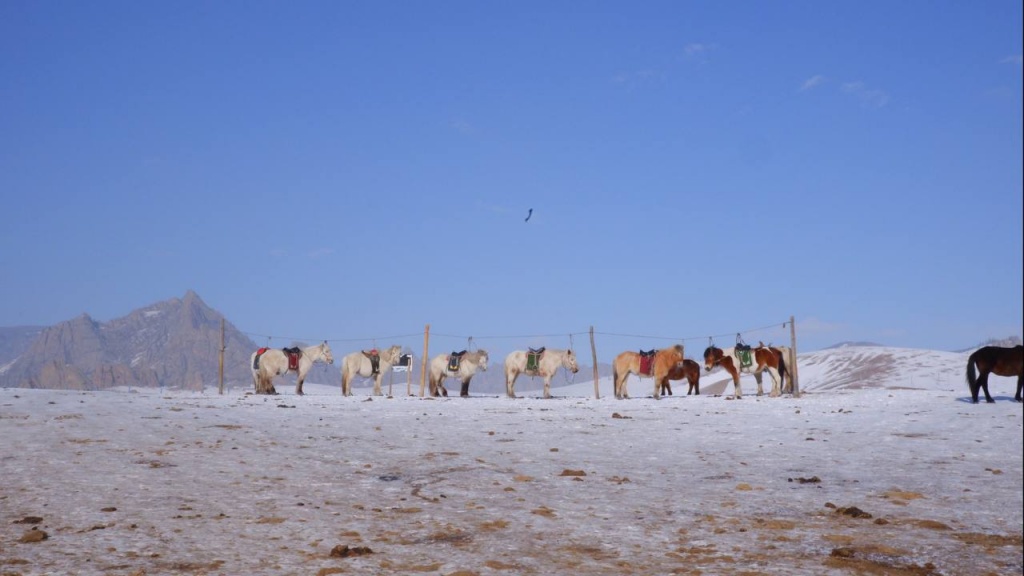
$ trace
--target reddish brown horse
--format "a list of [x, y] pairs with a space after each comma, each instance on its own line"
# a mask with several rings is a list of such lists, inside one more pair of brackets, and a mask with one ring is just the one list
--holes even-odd
[[1024, 346], [1018, 345], [1012, 348], [992, 346], [982, 347], [971, 354], [968, 359], [966, 374], [966, 378], [969, 385], [973, 404], [979, 402], [979, 390], [984, 391], [987, 403], [993, 403], [994, 399], [990, 395], [988, 387], [988, 377], [991, 372], [1000, 376], [1017, 377], [1015, 401], [1022, 402], [1022, 381], [1024, 381]]
[[687, 379], [688, 387], [687, 395], [699, 395], [700, 366], [696, 361], [689, 359], [685, 359], [682, 363], [678, 364], [669, 370], [667, 377], [661, 382], [661, 390], [663, 395], [672, 395], [672, 391], [670, 381]]
[[654, 378], [653, 398], [659, 399], [662, 386], [667, 379], [671, 370], [684, 361], [684, 349], [682, 345], [676, 345], [671, 347], [656, 351], [649, 372], [642, 372], [640, 354], [637, 352], [629, 351], [621, 352], [613, 361], [613, 379], [615, 398], [620, 399], [628, 398], [627, 382], [630, 372], [642, 378]]
[[[705, 369], [710, 372], [717, 364], [722, 367], [733, 377], [735, 396], [738, 400], [742, 395], [740, 384], [740, 372], [759, 376], [761, 372], [767, 371], [772, 379], [773, 384], [770, 396], [775, 397], [781, 395], [781, 377], [779, 372], [781, 355], [767, 347], [749, 348], [745, 350], [739, 350], [735, 347], [723, 349], [712, 346], [704, 351]], [[758, 395], [763, 395], [760, 378], [756, 378], [758, 385]], [[743, 362], [745, 353], [749, 353], [749, 363]]]

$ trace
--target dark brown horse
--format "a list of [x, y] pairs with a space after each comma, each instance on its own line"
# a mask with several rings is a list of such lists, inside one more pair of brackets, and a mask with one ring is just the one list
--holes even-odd
[[686, 359], [671, 368], [666, 379], [662, 381], [661, 388], [663, 395], [672, 395], [672, 391], [670, 383], [671, 380], [681, 380], [686, 379], [689, 385], [687, 395], [699, 395], [700, 365], [695, 361], [690, 359]]
[[990, 395], [988, 387], [988, 378], [990, 373], [1002, 376], [1017, 376], [1017, 385], [1014, 400], [1022, 403], [1022, 380], [1024, 380], [1024, 346], [1018, 345], [1011, 348], [992, 346], [982, 347], [971, 354], [968, 359], [966, 374], [966, 378], [969, 385], [973, 403], [979, 403], [979, 389], [983, 390], [988, 403], [993, 403], [994, 399]]

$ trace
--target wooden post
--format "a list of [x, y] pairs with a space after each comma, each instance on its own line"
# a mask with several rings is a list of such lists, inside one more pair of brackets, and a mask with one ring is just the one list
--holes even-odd
[[595, 394], [595, 399], [600, 399], [599, 384], [599, 374], [594, 334], [594, 329], [592, 325], [589, 330], [590, 338], [590, 342], [592, 351], [593, 371], [594, 388]]
[[224, 364], [225, 342], [225, 321], [222, 317], [221, 324], [221, 344], [219, 354], [218, 388], [219, 394], [224, 394]]
[[424, 339], [424, 348], [423, 357], [424, 359], [421, 363], [420, 392], [420, 398], [424, 396], [426, 380], [426, 368], [429, 356], [428, 354], [429, 336], [430, 326], [428, 323], [425, 328]]
[[795, 321], [793, 316], [790, 317], [791, 337], [791, 364], [789, 368], [790, 370], [792, 382], [792, 393], [794, 398], [798, 398], [800, 395], [797, 362], [797, 349], [796, 338]]

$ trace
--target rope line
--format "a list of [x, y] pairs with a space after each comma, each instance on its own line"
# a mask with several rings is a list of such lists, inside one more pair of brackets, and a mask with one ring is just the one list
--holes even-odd
[[[594, 331], [594, 335], [633, 338], [639, 338], [655, 340], [688, 341], [721, 338], [742, 334], [748, 334], [767, 330], [780, 326], [779, 322], [737, 332], [731, 332], [713, 335], [681, 337], [674, 337]], [[269, 340], [285, 340], [310, 342], [315, 341], [340, 342], [361, 342], [368, 341], [372, 342], [402, 339], [422, 336], [422, 332], [380, 337], [348, 338], [302, 338], [283, 336], [278, 336], [239, 331], [246, 336]], [[546, 338], [552, 338], [568, 336], [571, 344], [575, 335], [583, 335], [590, 334], [589, 330], [565, 333], [545, 334], [474, 336], [431, 332], [432, 336], [448, 338], [467, 339], [471, 341], [480, 340]], [[789, 323], [788, 319], [781, 323], [781, 327], [785, 328]]]
[[[621, 337], [654, 339], [661, 340], [686, 341], [719, 338], [741, 334], [746, 334], [763, 331], [774, 328], [780, 325], [779, 322], [764, 326], [749, 329], [734, 333], [735, 332], [704, 336], [695, 336], [679, 338], [680, 337], [671, 337], [644, 335], [603, 332], [594, 332], [595, 335], [600, 335]], [[788, 324], [788, 320], [780, 324], [783, 328]]]

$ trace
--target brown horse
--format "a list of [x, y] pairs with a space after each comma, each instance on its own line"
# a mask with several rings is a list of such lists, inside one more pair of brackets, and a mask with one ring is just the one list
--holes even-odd
[[672, 395], [672, 391], [670, 381], [686, 379], [689, 385], [687, 395], [700, 395], [699, 389], [700, 369], [699, 365], [696, 361], [689, 359], [685, 359], [682, 363], [675, 366], [670, 370], [667, 377], [661, 384], [661, 391], [663, 395]]
[[[779, 356], [779, 365], [778, 369], [783, 393], [793, 393], [793, 379], [789, 364], [796, 361], [793, 357], [791, 348], [784, 346], [778, 346], [766, 345], [762, 342], [759, 342], [759, 348], [768, 348], [774, 352]], [[762, 373], [759, 373], [754, 376], [758, 384], [759, 390], [761, 389], [761, 379]]]
[[1017, 376], [1016, 392], [1014, 400], [1022, 403], [1022, 381], [1024, 381], [1024, 346], [1018, 345], [1012, 348], [992, 346], [982, 347], [971, 354], [968, 359], [966, 374], [966, 378], [969, 385], [973, 404], [979, 402], [979, 389], [984, 391], [987, 403], [993, 403], [994, 399], [990, 395], [988, 387], [988, 377], [990, 373], [1002, 376]]
[[629, 374], [635, 374], [641, 378], [654, 377], [654, 386], [653, 395], [654, 399], [660, 399], [660, 392], [664, 383], [668, 380], [670, 371], [684, 361], [684, 350], [682, 345], [677, 345], [659, 350], [655, 353], [649, 373], [641, 373], [640, 356], [639, 352], [627, 351], [618, 354], [613, 363], [613, 379], [615, 398], [624, 399], [629, 397], [626, 384]]
[[781, 392], [781, 379], [779, 371], [781, 355], [766, 347], [748, 348], [750, 364], [745, 364], [742, 360], [743, 353], [735, 347], [724, 350], [710, 345], [704, 352], [705, 367], [706, 371], [710, 371], [717, 365], [721, 366], [733, 377], [735, 395], [737, 399], [742, 398], [740, 383], [740, 373], [754, 374], [758, 384], [758, 396], [763, 394], [760, 378], [756, 378], [762, 371], [767, 371], [772, 379], [773, 385], [770, 397], [778, 397]]

